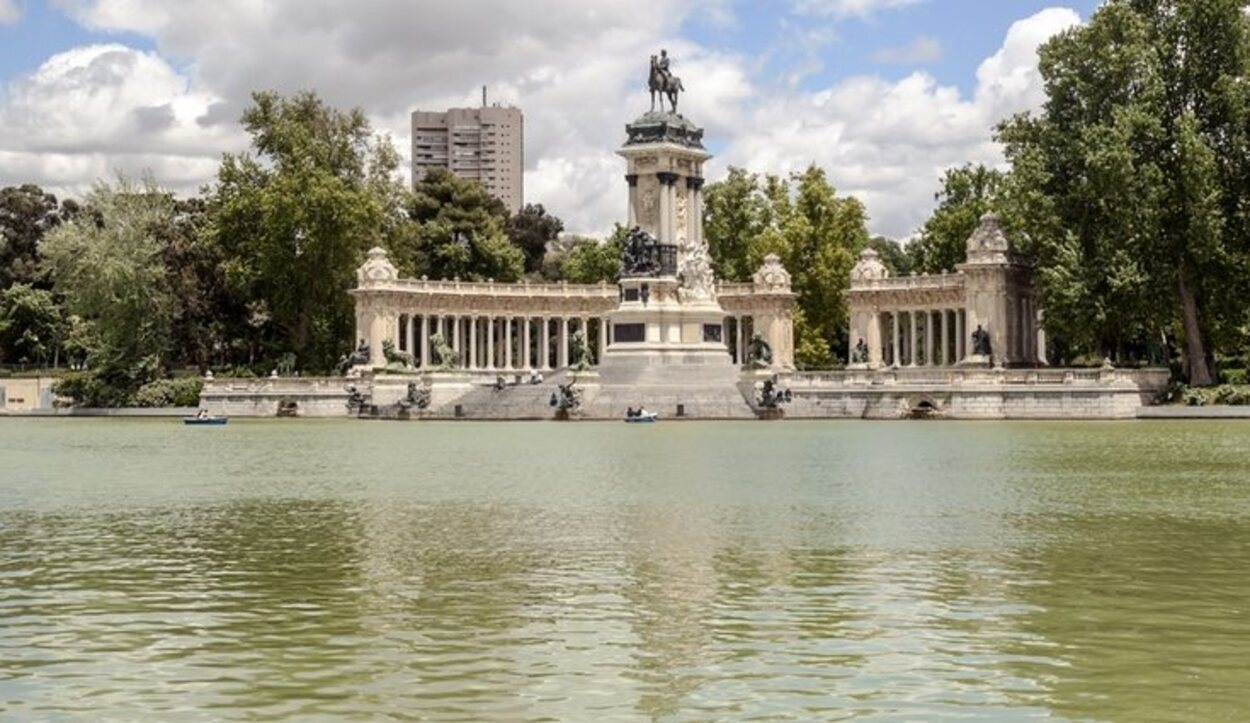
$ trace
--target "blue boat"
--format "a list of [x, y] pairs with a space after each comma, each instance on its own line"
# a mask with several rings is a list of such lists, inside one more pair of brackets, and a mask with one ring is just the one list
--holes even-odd
[[223, 416], [198, 416], [194, 417], [183, 417], [184, 425], [199, 426], [219, 426], [227, 424], [228, 418]]
[[649, 412], [631, 416], [627, 415], [624, 421], [628, 423], [652, 423], [656, 422], [658, 418], [658, 414]]

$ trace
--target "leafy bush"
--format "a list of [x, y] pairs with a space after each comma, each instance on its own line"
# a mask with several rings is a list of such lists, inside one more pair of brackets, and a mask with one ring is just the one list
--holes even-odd
[[1250, 372], [1244, 368], [1230, 368], [1221, 370], [1219, 375], [1221, 383], [1228, 385], [1243, 386], [1250, 383]]
[[131, 401], [134, 406], [143, 407], [193, 407], [198, 405], [203, 382], [198, 377], [184, 377], [175, 379], [160, 379], [144, 385], [135, 393]]
[[128, 395], [126, 390], [106, 382], [93, 371], [72, 371], [64, 374], [53, 386], [53, 394], [70, 399], [73, 406], [84, 407], [116, 407], [125, 405]]

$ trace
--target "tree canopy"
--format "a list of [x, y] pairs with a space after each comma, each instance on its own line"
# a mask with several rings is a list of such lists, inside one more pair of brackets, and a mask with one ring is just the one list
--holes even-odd
[[1161, 339], [1179, 339], [1184, 349], [1184, 366], [1193, 384], [1211, 384], [1213, 345], [1244, 345], [1250, 265], [1250, 31], [1243, 0], [1110, 0], [1096, 11], [1088, 24], [1057, 35], [1040, 49], [1047, 100], [1041, 112], [1013, 117], [998, 128], [1013, 170], [1004, 193], [1021, 249], [1035, 260], [1048, 329], [1077, 349], [1123, 355], [1158, 345]]
[[714, 266], [724, 281], [748, 280], [767, 254], [776, 253], [792, 275], [792, 287], [799, 296], [799, 308], [795, 318], [796, 362], [806, 368], [827, 368], [846, 353], [847, 304], [845, 298], [850, 271], [859, 252], [869, 244], [866, 211], [857, 199], [838, 196], [821, 168], [812, 166], [786, 180], [773, 176], [761, 177], [733, 167], [725, 181], [708, 185], [705, 230]]

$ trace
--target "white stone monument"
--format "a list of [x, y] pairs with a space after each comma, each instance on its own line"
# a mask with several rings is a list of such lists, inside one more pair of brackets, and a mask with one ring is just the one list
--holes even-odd
[[702, 130], [677, 113], [652, 111], [627, 126], [628, 140], [618, 152], [627, 162], [629, 236], [623, 262], [619, 308], [608, 316], [612, 331], [603, 361], [604, 370], [625, 367], [662, 376], [679, 375], [697, 365], [700, 378], [730, 377], [736, 374], [723, 333], [725, 312], [717, 300], [715, 280], [702, 225], [703, 164], [712, 156], [702, 147]]

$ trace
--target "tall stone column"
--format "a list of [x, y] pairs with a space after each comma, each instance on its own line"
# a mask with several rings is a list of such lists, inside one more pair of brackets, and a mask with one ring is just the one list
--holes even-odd
[[900, 344], [901, 340], [899, 311], [891, 311], [892, 327], [892, 340], [893, 344], [891, 358], [892, 356], [892, 367], [900, 367], [902, 362], [901, 348]]
[[489, 314], [485, 319], [486, 345], [486, 363], [485, 368], [488, 370], [496, 370], [495, 341], [495, 317]]
[[598, 327], [599, 331], [598, 338], [598, 351], [596, 359], [596, 364], [602, 364], [606, 351], [608, 343], [608, 320], [606, 316], [598, 318]]
[[420, 340], [420, 352], [421, 368], [428, 368], [430, 365], [429, 361], [430, 357], [429, 332], [429, 317], [426, 313], [421, 315]]
[[673, 224], [675, 193], [675, 185], [678, 178], [677, 174], [669, 172], [660, 172], [656, 174], [660, 184], [660, 230], [659, 243], [669, 245], [674, 244], [675, 231]]
[[638, 200], [637, 196], [638, 174], [634, 173], [630, 173], [625, 176], [628, 186], [628, 204], [627, 215], [628, 221], [627, 228], [634, 228], [637, 224], [637, 206]]
[[449, 318], [453, 328], [452, 333], [452, 346], [457, 355], [457, 359], [463, 362], [463, 356], [461, 342], [461, 317], [458, 315], [453, 315]]
[[1041, 365], [1049, 365], [1047, 350], [1047, 337], [1044, 325], [1044, 314], [1043, 310], [1039, 308], [1036, 313], [1036, 362]]
[[961, 309], [955, 310], [956, 330], [956, 342], [955, 346], [956, 352], [956, 363], [963, 362], [966, 356], [967, 335], [965, 325], [965, 311]]
[[941, 342], [942, 346], [941, 351], [941, 362], [942, 366], [950, 366], [950, 361], [949, 314], [949, 310], [944, 309], [940, 311], [941, 317]]
[[913, 310], [908, 312], [909, 321], [908, 348], [908, 367], [917, 367], [917, 344], [918, 336], [916, 312]]
[[934, 312], [930, 310], [926, 310], [925, 315], [925, 343], [924, 366], [935, 366], [934, 339], [935, 338], [933, 324]]
[[522, 369], [527, 370], [532, 369], [531, 326], [531, 317], [525, 316], [522, 320], [523, 325], [522, 334], [522, 345], [523, 349], [522, 354], [523, 361], [521, 367]]
[[558, 337], [558, 342], [559, 346], [558, 353], [558, 368], [566, 368], [569, 364], [568, 346], [569, 320], [567, 316], [560, 316], [560, 327]]
[[478, 365], [477, 328], [478, 324], [478, 317], [471, 314], [469, 328], [469, 359], [468, 368], [471, 370], [476, 370]]
[[545, 316], [541, 318], [542, 325], [540, 335], [541, 356], [539, 368], [543, 370], [551, 370], [550, 347], [550, 317]]
[[882, 345], [881, 321], [880, 312], [874, 309], [871, 313], [870, 320], [866, 335], [866, 342], [869, 352], [868, 364], [871, 369], [877, 369], [882, 366], [884, 357]]
[[409, 313], [405, 327], [405, 350], [413, 356], [414, 360], [416, 359], [415, 338], [415, 316]]
[[513, 320], [511, 316], [507, 316], [502, 318], [503, 330], [503, 361], [502, 368], [510, 371], [513, 367], [513, 345], [512, 324]]

